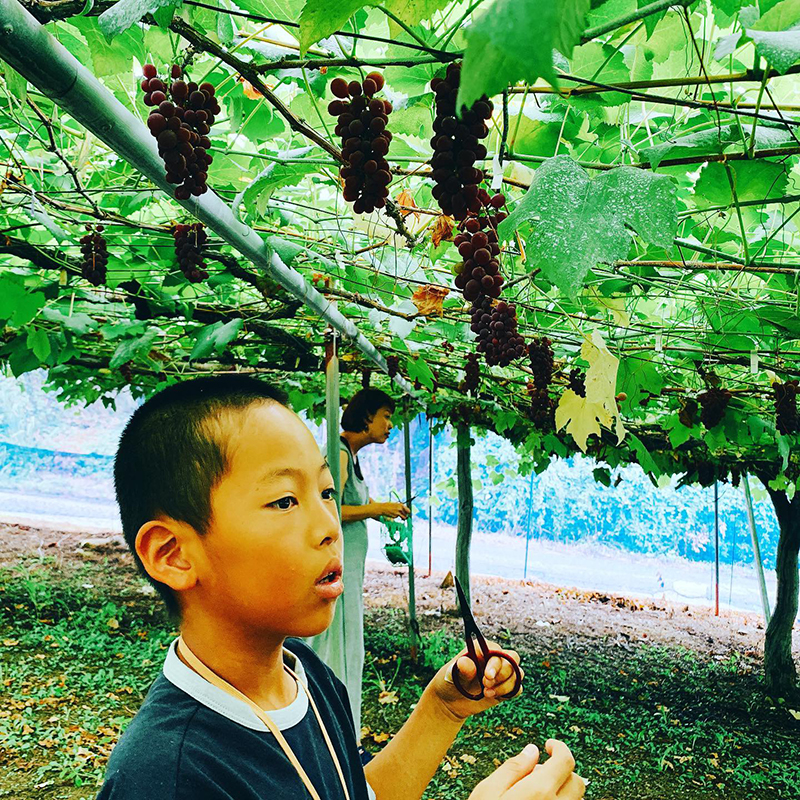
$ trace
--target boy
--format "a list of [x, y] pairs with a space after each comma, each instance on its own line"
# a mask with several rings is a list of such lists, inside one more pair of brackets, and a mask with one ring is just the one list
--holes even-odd
[[[319, 634], [330, 622], [341, 591], [341, 535], [331, 475], [308, 428], [285, 405], [283, 393], [253, 378], [235, 375], [198, 379], [170, 386], [136, 410], [122, 435], [115, 463], [115, 484], [125, 536], [139, 566], [180, 620], [181, 637], [170, 646], [163, 670], [111, 756], [99, 800], [307, 800], [414, 800], [420, 797], [466, 717], [495, 704], [493, 697], [511, 689], [511, 667], [489, 663], [484, 681], [486, 699], [467, 701], [447, 679], [452, 664], [442, 669], [429, 684], [408, 721], [382, 752], [362, 767], [345, 688], [299, 638]], [[549, 741], [550, 760], [537, 767], [538, 750], [531, 747], [498, 769], [471, 794], [472, 800], [572, 800], [583, 796], [583, 786], [566, 745]], [[476, 692], [475, 668], [468, 658], [457, 664]]]

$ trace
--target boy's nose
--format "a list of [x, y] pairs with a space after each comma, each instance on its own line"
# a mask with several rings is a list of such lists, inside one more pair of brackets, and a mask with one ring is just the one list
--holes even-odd
[[319, 530], [320, 540], [320, 544], [333, 543], [340, 539], [342, 534], [340, 520], [336, 508], [325, 507], [322, 512], [324, 521], [321, 532]]

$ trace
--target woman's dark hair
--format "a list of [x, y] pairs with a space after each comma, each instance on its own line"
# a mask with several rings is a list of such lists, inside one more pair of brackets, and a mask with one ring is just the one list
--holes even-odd
[[260, 401], [286, 403], [285, 392], [255, 378], [242, 374], [198, 378], [171, 385], [153, 396], [134, 412], [121, 436], [114, 464], [115, 487], [125, 539], [140, 570], [164, 600], [171, 614], [176, 615], [179, 609], [176, 598], [171, 589], [147, 575], [135, 549], [135, 540], [141, 525], [162, 515], [187, 523], [201, 535], [206, 533], [211, 519], [211, 491], [228, 471], [228, 442], [223, 419], [225, 412], [243, 410]]
[[393, 413], [395, 409], [395, 401], [389, 394], [377, 389], [367, 388], [358, 391], [352, 398], [343, 412], [341, 420], [341, 426], [344, 431], [355, 432], [361, 432], [367, 429], [370, 421], [381, 408], [387, 408]]

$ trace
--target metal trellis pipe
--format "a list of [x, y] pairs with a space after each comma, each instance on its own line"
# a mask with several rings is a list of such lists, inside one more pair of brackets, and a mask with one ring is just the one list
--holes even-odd
[[[44, 94], [165, 192], [172, 196], [174, 189], [166, 180], [164, 164], [158, 154], [156, 142], [142, 122], [127, 108], [26, 10], [15, 0], [0, 0], [0, 57]], [[327, 299], [310, 285], [300, 273], [286, 264], [281, 256], [292, 258], [304, 249], [279, 237], [262, 238], [257, 232], [237, 219], [230, 208], [212, 190], [200, 197], [178, 202], [205, 225], [279, 283], [289, 292], [304, 303], [341, 334], [353, 340], [357, 347], [383, 371], [388, 371], [385, 359], [368, 339]], [[393, 380], [402, 390], [419, 400], [410, 383], [398, 375]]]

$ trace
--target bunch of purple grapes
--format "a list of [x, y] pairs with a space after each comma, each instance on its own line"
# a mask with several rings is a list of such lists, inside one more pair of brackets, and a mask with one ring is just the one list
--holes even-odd
[[547, 337], [533, 339], [528, 346], [528, 353], [533, 379], [528, 384], [528, 393], [530, 397], [530, 415], [536, 426], [542, 430], [546, 430], [553, 427], [555, 404], [548, 392], [555, 366], [552, 343]]
[[800, 380], [790, 380], [783, 384], [777, 382], [772, 385], [776, 414], [776, 426], [778, 431], [784, 435], [800, 432], [800, 416], [797, 409], [797, 397], [800, 390]]
[[204, 268], [204, 262], [203, 249], [207, 240], [207, 235], [201, 222], [190, 225], [176, 225], [173, 231], [176, 256], [181, 270], [189, 282], [199, 282], [208, 278], [209, 274]]
[[504, 280], [501, 274], [498, 259], [500, 251], [496, 227], [506, 216], [505, 212], [497, 210], [506, 202], [502, 193], [491, 196], [484, 189], [480, 189], [478, 197], [482, 210], [487, 207], [496, 213], [471, 216], [461, 225], [462, 229], [455, 237], [453, 242], [463, 260], [455, 280], [456, 287], [462, 291], [465, 299], [471, 302], [476, 302], [482, 294], [494, 298], [499, 298]]
[[570, 371], [568, 378], [568, 388], [572, 390], [578, 396], [585, 398], [586, 396], [585, 374], [578, 368], [575, 368]]
[[107, 264], [108, 260], [107, 245], [102, 233], [104, 229], [102, 225], [97, 225], [93, 232], [91, 225], [86, 227], [87, 234], [80, 238], [80, 247], [82, 256], [81, 265], [82, 277], [95, 286], [99, 286], [105, 284], [107, 273]]
[[147, 64], [143, 67], [144, 77], [141, 84], [144, 95], [144, 104], [155, 108], [150, 112], [147, 122], [148, 127], [158, 143], [159, 154], [165, 162], [167, 182], [176, 185], [175, 199], [184, 200], [204, 194], [207, 190], [208, 167], [213, 162], [213, 158], [208, 151], [211, 145], [208, 135], [217, 115], [222, 111], [215, 95], [215, 87], [207, 82], [200, 85], [182, 80], [182, 70], [177, 64], [171, 67], [172, 82], [169, 87], [170, 101], [167, 97], [167, 84], [159, 78], [155, 65]]
[[344, 182], [343, 197], [348, 202], [352, 202], [354, 213], [372, 213], [375, 209], [384, 207], [388, 196], [391, 179], [390, 167], [386, 158], [392, 138], [391, 132], [387, 129], [388, 117], [392, 111], [392, 103], [374, 96], [384, 87], [384, 78], [379, 72], [372, 72], [361, 82], [335, 78], [331, 84], [331, 90], [336, 98], [328, 105], [328, 112], [338, 120], [334, 133], [341, 137], [343, 158], [345, 162], [338, 173]]
[[493, 306], [491, 298], [484, 295], [474, 303], [470, 311], [472, 320], [471, 329], [478, 334], [477, 351], [484, 354], [487, 365], [507, 366], [513, 361], [523, 356], [525, 352], [524, 340], [518, 331], [515, 306], [502, 300]]
[[469, 212], [478, 213], [482, 205], [479, 195], [479, 185], [484, 179], [483, 170], [474, 166], [476, 162], [483, 161], [487, 155], [487, 148], [479, 141], [488, 135], [489, 130], [485, 121], [492, 117], [493, 105], [485, 95], [469, 109], [462, 107], [459, 119], [456, 107], [461, 67], [460, 63], [452, 63], [448, 66], [445, 78], [434, 78], [431, 82], [431, 87], [436, 96], [436, 115], [433, 125], [434, 136], [430, 140], [434, 151], [431, 163], [433, 180], [437, 183], [432, 192], [443, 212], [459, 220], [465, 219]]
[[701, 407], [701, 411], [700, 415], [701, 421], [706, 428], [711, 429], [720, 423], [731, 399], [732, 395], [730, 391], [717, 387], [711, 387], [696, 397]]
[[480, 374], [479, 357], [477, 353], [469, 353], [466, 360], [465, 371], [464, 389], [472, 395], [476, 395], [478, 391], [480, 382]]
[[388, 375], [391, 380], [396, 377], [399, 371], [399, 356], [390, 355], [386, 357], [387, 369]]

